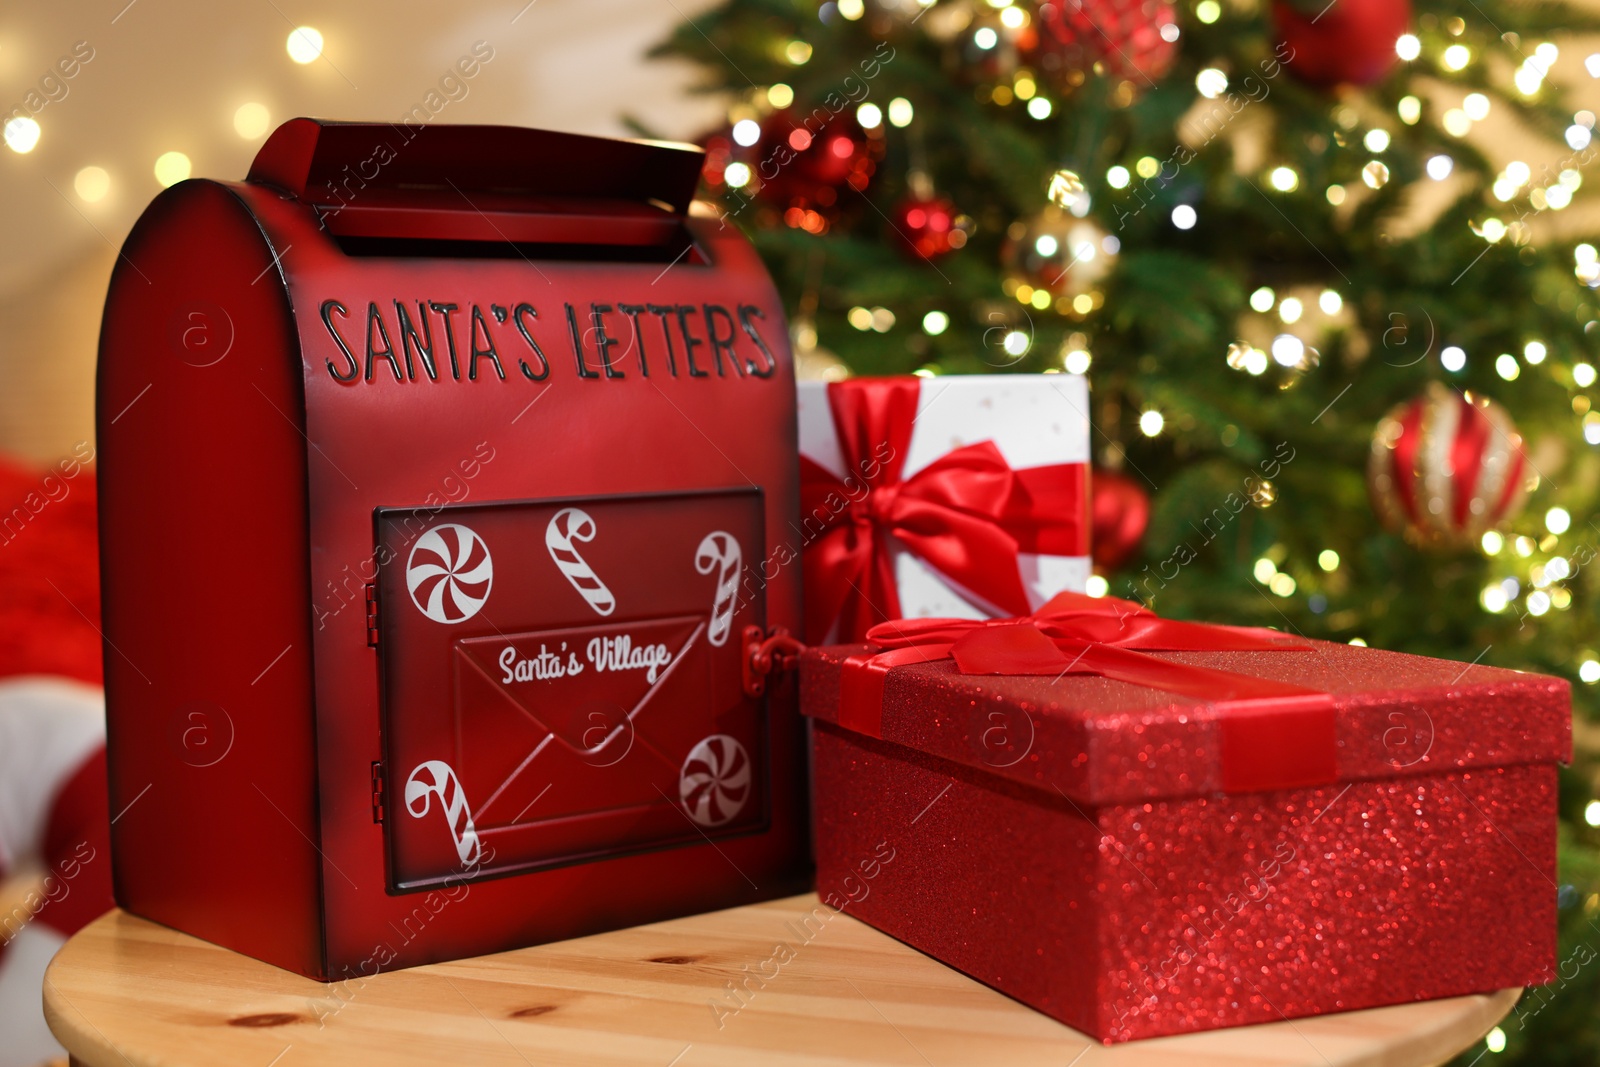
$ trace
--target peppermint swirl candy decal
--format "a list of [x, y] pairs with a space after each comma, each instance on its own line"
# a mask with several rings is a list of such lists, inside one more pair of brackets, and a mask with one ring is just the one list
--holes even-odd
[[472, 529], [458, 524], [443, 524], [430, 529], [417, 540], [408, 558], [406, 573], [407, 588], [416, 607], [430, 620], [445, 624], [456, 624], [470, 618], [480, 610], [489, 596], [493, 574], [492, 560], [486, 544]]
[[679, 785], [680, 800], [686, 813], [698, 824], [705, 827], [714, 827], [733, 820], [750, 797], [752, 777], [751, 762], [741, 742], [727, 735], [715, 734], [702, 740], [691, 749], [681, 769]]

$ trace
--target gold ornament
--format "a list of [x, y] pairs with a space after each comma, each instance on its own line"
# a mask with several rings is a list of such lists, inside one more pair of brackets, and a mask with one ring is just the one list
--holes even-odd
[[1051, 176], [1047, 191], [1047, 200], [1056, 207], [1082, 217], [1088, 206], [1089, 197], [1083, 182], [1078, 174], [1068, 169], [1059, 169]]

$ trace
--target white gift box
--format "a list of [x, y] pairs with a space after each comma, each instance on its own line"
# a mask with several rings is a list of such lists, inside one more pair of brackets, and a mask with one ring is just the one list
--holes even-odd
[[[1082, 555], [1019, 554], [1018, 569], [1031, 608], [1036, 609], [1058, 591], [1083, 591], [1092, 568], [1087, 554], [1088, 466], [1090, 455], [1089, 395], [1084, 376], [1065, 374], [1010, 374], [921, 377], [917, 411], [901, 474], [904, 482], [954, 449], [992, 441], [1013, 471], [1071, 464], [1083, 466], [1083, 500], [1078, 507], [1084, 526]], [[969, 591], [958, 587], [891, 537], [890, 550], [902, 617], [993, 618], [1002, 612]], [[798, 384], [799, 452], [835, 477], [846, 480], [849, 466], [842, 453], [827, 392], [830, 382], [803, 381]]]

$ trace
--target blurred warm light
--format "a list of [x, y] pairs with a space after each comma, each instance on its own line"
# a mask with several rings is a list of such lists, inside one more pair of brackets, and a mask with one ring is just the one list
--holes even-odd
[[264, 105], [254, 102], [242, 104], [235, 112], [233, 118], [233, 125], [236, 132], [242, 139], [253, 140], [260, 138], [267, 132], [270, 125], [270, 113]]
[[4, 127], [4, 139], [8, 147], [20, 154], [31, 152], [41, 137], [41, 127], [37, 121], [28, 116], [18, 116], [7, 121]]
[[109, 173], [101, 167], [92, 165], [81, 168], [74, 177], [74, 189], [80, 198], [87, 202], [97, 202], [103, 199], [109, 191], [111, 182]]
[[1298, 366], [1305, 356], [1305, 345], [1300, 339], [1291, 334], [1280, 334], [1273, 340], [1270, 349], [1273, 360], [1282, 366], [1293, 367]]
[[172, 185], [189, 178], [193, 166], [188, 156], [181, 152], [171, 151], [162, 154], [155, 162], [154, 171], [156, 178], [164, 187]]
[[731, 135], [736, 144], [747, 147], [755, 144], [760, 140], [761, 130], [759, 123], [747, 118], [734, 123], [731, 130]]
[[286, 42], [287, 53], [293, 61], [300, 64], [309, 64], [321, 56], [324, 48], [324, 38], [318, 30], [309, 26], [300, 26], [291, 31]]

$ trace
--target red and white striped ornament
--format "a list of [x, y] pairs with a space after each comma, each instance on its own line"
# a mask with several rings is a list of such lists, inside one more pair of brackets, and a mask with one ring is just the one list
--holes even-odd
[[1386, 526], [1422, 546], [1442, 548], [1469, 546], [1520, 512], [1537, 480], [1526, 459], [1523, 439], [1503, 407], [1487, 398], [1459, 392], [1435, 381], [1420, 396], [1393, 408], [1379, 423], [1373, 437], [1367, 482], [1375, 511]]

